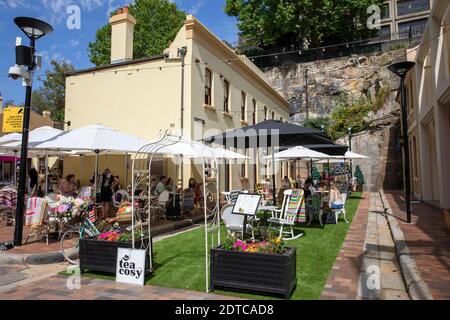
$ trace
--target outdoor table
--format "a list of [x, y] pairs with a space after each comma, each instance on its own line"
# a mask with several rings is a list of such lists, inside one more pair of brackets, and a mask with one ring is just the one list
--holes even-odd
[[266, 214], [268, 212], [272, 212], [272, 210], [275, 210], [281, 208], [277, 206], [262, 205], [258, 207], [258, 211], [262, 211], [264, 214], [264, 221], [267, 222], [268, 218]]

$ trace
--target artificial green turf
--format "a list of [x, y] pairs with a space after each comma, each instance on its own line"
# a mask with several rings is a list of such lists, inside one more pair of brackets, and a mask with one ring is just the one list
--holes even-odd
[[[341, 219], [337, 225], [326, 225], [322, 227], [317, 223], [299, 227], [297, 232], [305, 232], [303, 237], [288, 242], [289, 246], [297, 248], [297, 286], [291, 299], [319, 299], [334, 262], [345, 238], [349, 225]], [[204, 228], [200, 228], [167, 239], [154, 244], [154, 264], [155, 272], [146, 280], [146, 284], [174, 288], [178, 288], [201, 291], [205, 291], [205, 271]], [[346, 203], [347, 219], [351, 223], [361, 198], [361, 193], [353, 193]], [[215, 290], [215, 293], [255, 299], [273, 299], [273, 296], [262, 296], [230, 291]], [[100, 275], [94, 273], [85, 275], [99, 277]], [[101, 276], [103, 278], [114, 279], [110, 276]]]

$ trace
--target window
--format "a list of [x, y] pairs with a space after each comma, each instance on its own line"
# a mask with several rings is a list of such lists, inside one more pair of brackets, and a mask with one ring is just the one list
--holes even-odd
[[428, 0], [403, 0], [397, 2], [397, 15], [400, 16], [416, 13], [429, 10], [430, 8], [430, 1]]
[[212, 105], [212, 74], [210, 70], [206, 68], [205, 73], [205, 99], [204, 103], [207, 105]]
[[229, 100], [230, 86], [228, 81], [226, 80], [224, 80], [224, 103], [223, 107], [224, 107], [223, 111], [225, 112], [229, 112]]
[[385, 3], [382, 5], [381, 12], [381, 18], [384, 19], [389, 19], [390, 17], [390, 8], [389, 3]]
[[411, 22], [399, 23], [398, 27], [399, 35], [400, 38], [416, 37], [421, 35], [424, 32], [428, 19], [422, 19], [420, 20], [416, 20]]
[[268, 120], [268, 109], [265, 105], [264, 108], [264, 120]]
[[390, 40], [391, 38], [391, 26], [389, 25], [385, 25], [387, 26], [382, 26], [378, 31], [378, 35], [377, 35], [380, 39], [381, 40]]
[[256, 115], [257, 115], [256, 110], [257, 112], [257, 102], [254, 98], [252, 101], [253, 101], [253, 110], [252, 114], [253, 124], [254, 126], [257, 122]]
[[246, 114], [247, 110], [246, 105], [246, 94], [245, 92], [241, 92], [241, 119], [242, 121], [246, 121]]

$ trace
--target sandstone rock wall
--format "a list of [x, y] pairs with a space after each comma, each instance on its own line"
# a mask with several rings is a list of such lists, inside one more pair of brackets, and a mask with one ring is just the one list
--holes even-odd
[[[359, 163], [366, 178], [366, 190], [376, 190], [382, 187], [386, 189], [400, 189], [402, 184], [401, 150], [398, 143], [399, 121], [399, 106], [395, 101], [399, 80], [386, 69], [389, 64], [405, 59], [405, 49], [386, 53], [367, 56], [355, 56], [329, 60], [320, 60], [307, 63], [267, 69], [265, 72], [271, 85], [290, 102], [293, 114], [290, 121], [302, 125], [305, 119], [306, 111], [306, 92], [308, 92], [310, 117], [329, 116], [336, 105], [338, 97], [345, 96], [349, 103], [364, 96], [370, 98], [374, 103], [382, 90], [388, 94], [376, 112], [372, 112], [367, 116], [368, 130], [354, 135], [352, 139], [352, 150], [356, 152], [370, 156], [371, 160], [354, 161], [353, 170]], [[347, 144], [349, 140], [345, 138], [341, 142]], [[304, 75], [307, 68], [307, 81]], [[306, 80], [308, 85], [306, 90]]]

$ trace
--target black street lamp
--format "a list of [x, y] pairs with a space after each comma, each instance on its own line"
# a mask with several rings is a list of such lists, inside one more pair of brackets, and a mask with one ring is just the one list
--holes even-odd
[[389, 66], [388, 65], [388, 70], [400, 77], [401, 103], [402, 136], [401, 143], [403, 151], [403, 169], [404, 181], [405, 195], [407, 218], [407, 222], [411, 223], [410, 186], [410, 179], [409, 156], [408, 134], [407, 113], [407, 106], [406, 95], [405, 78], [409, 70], [413, 68], [416, 63], [408, 61], [402, 61], [404, 62], [395, 63]]
[[18, 17], [13, 20], [19, 28], [23, 31], [30, 40], [30, 47], [19, 45], [16, 48], [16, 65], [9, 70], [9, 75], [12, 79], [17, 80], [23, 77], [23, 82], [26, 87], [26, 96], [24, 108], [24, 112], [22, 136], [20, 165], [19, 182], [15, 222], [14, 241], [15, 246], [22, 246], [23, 225], [26, 187], [28, 148], [29, 129], [30, 119], [30, 112], [33, 74], [37, 64], [37, 58], [35, 48], [35, 41], [52, 32], [53, 28], [47, 23], [37, 19], [26, 17]]

